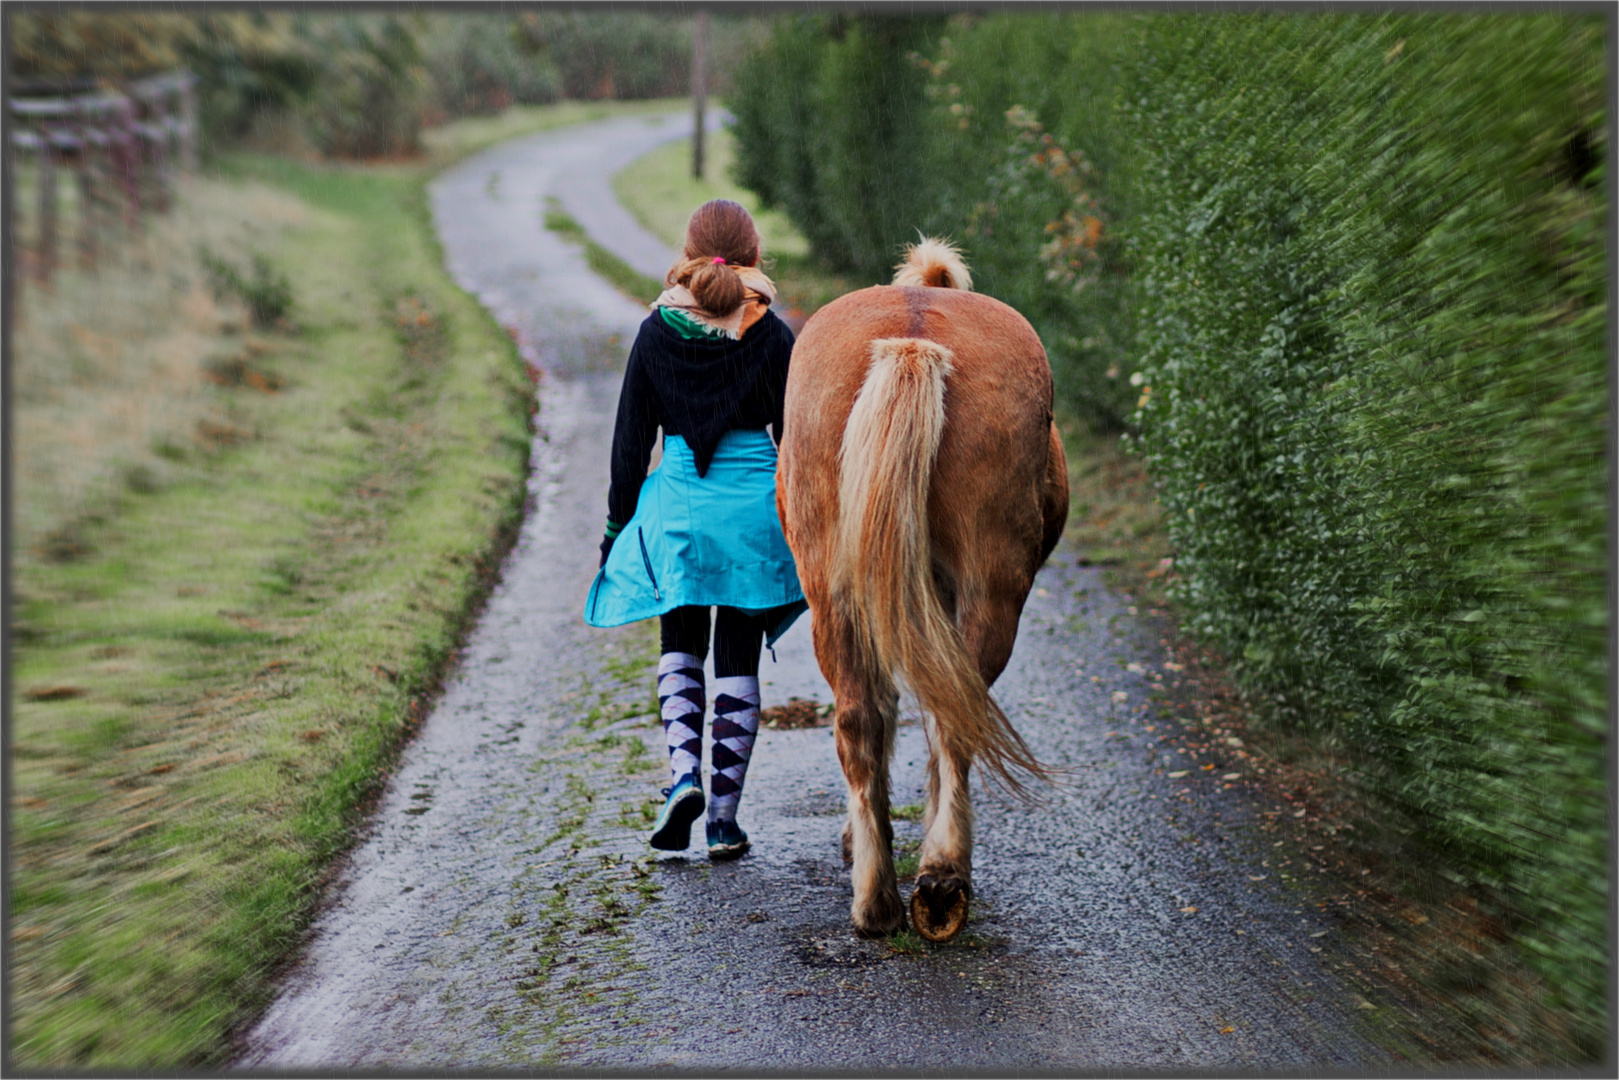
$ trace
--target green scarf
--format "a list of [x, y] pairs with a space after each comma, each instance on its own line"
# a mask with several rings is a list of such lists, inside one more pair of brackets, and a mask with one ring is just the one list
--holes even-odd
[[727, 337], [724, 331], [698, 322], [686, 313], [678, 309], [661, 306], [658, 310], [664, 323], [684, 339], [691, 340], [714, 339]]

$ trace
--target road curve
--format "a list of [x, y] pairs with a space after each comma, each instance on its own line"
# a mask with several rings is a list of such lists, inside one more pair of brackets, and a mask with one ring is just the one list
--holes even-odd
[[[979, 794], [973, 923], [951, 946], [861, 941], [849, 930], [849, 879], [838, 853], [844, 790], [827, 728], [761, 732], [741, 809], [755, 849], [736, 863], [710, 865], [700, 851], [656, 858], [644, 842], [646, 814], [666, 782], [652, 696], [655, 627], [588, 630], [578, 618], [602, 526], [617, 369], [643, 310], [588, 273], [582, 255], [540, 224], [547, 198], [555, 198], [601, 241], [653, 273], [671, 257], [608, 197], [610, 173], [691, 123], [673, 116], [614, 120], [520, 139], [463, 162], [434, 183], [431, 202], [451, 271], [519, 336], [544, 369], [529, 518], [445, 695], [405, 754], [364, 841], [345, 862], [298, 966], [261, 1022], [243, 1038], [238, 1069], [677, 1068], [694, 1070], [1273, 1071], [1389, 1069], [1397, 1060], [1366, 1035], [1367, 1002], [1329, 973], [1336, 927], [1270, 869], [1250, 798], [1154, 736], [1167, 730], [1162, 632], [1061, 548], [1040, 574], [997, 697], [1038, 754], [1069, 772], [1031, 808]], [[794, 694], [827, 699], [801, 623], [764, 664], [766, 706]], [[895, 766], [896, 803], [921, 801], [922, 731], [902, 726]], [[919, 824], [898, 821], [900, 846], [919, 838]]]

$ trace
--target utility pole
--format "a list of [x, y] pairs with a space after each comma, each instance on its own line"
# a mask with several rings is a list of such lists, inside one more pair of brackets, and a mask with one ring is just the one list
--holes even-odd
[[692, 89], [695, 106], [695, 122], [692, 169], [694, 178], [701, 181], [704, 171], [705, 115], [707, 71], [707, 11], [700, 8], [695, 15], [693, 35]]

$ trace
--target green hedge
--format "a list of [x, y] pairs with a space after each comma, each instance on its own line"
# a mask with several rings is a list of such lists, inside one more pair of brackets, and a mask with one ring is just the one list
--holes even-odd
[[1119, 228], [1128, 216], [1123, 185], [1114, 182], [1127, 171], [1113, 122], [1112, 92], [1131, 21], [1121, 16], [1028, 15], [986, 17], [797, 15], [778, 22], [769, 41], [739, 64], [730, 105], [738, 139], [737, 180], [789, 215], [824, 263], [872, 282], [888, 280], [905, 244], [924, 232], [950, 236], [965, 247], [978, 289], [1017, 306], [1040, 332], [1052, 359], [1060, 396], [1102, 427], [1119, 428], [1134, 399], [1117, 362], [1131, 336], [1130, 278]]
[[878, 279], [917, 227], [961, 239], [984, 290], [1024, 310], [1046, 341], [1064, 398], [1094, 418], [1126, 422], [1138, 434], [1170, 517], [1182, 614], [1201, 639], [1226, 653], [1246, 688], [1284, 705], [1276, 722], [1304, 725], [1355, 749], [1366, 783], [1409, 812], [1413, 845], [1501, 903], [1528, 958], [1589, 1048], [1603, 1040], [1607, 975], [1607, 483], [1605, 22], [1599, 17], [1546, 14], [1275, 15], [1045, 14], [917, 19], [795, 16], [742, 69], [735, 103], [742, 181], [793, 216], [825, 259]]
[[1143, 402], [1135, 418], [1171, 519], [1185, 604], [1197, 632], [1233, 656], [1247, 685], [1297, 700], [1306, 723], [1335, 726], [1375, 764], [1367, 778], [1415, 813], [1452, 864], [1511, 904], [1527, 954], [1594, 1044], [1601, 1036], [1607, 975], [1607, 443], [1604, 59], [1602, 20], [1557, 16], [1263, 16], [1155, 19], [1146, 24], [1123, 101], [1141, 150], [1136, 255], [1142, 300]]

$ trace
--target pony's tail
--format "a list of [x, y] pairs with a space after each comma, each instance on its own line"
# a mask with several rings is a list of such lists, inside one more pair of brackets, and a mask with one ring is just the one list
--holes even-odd
[[947, 347], [918, 337], [873, 340], [870, 366], [845, 428], [840, 457], [839, 522], [831, 575], [835, 604], [854, 629], [855, 643], [876, 670], [902, 673], [925, 711], [932, 715], [942, 748], [960, 760], [977, 760], [1014, 792], [1023, 791], [1022, 773], [1045, 778], [1048, 770], [1038, 762], [992, 698], [955, 625], [943, 606], [934, 585], [927, 513], [931, 476], [945, 422], [945, 383], [952, 370], [953, 355]]
[[945, 239], [924, 236], [918, 244], [906, 246], [906, 260], [897, 265], [892, 284], [898, 286], [920, 286], [952, 288], [970, 292], [972, 285], [971, 278], [959, 249]]

